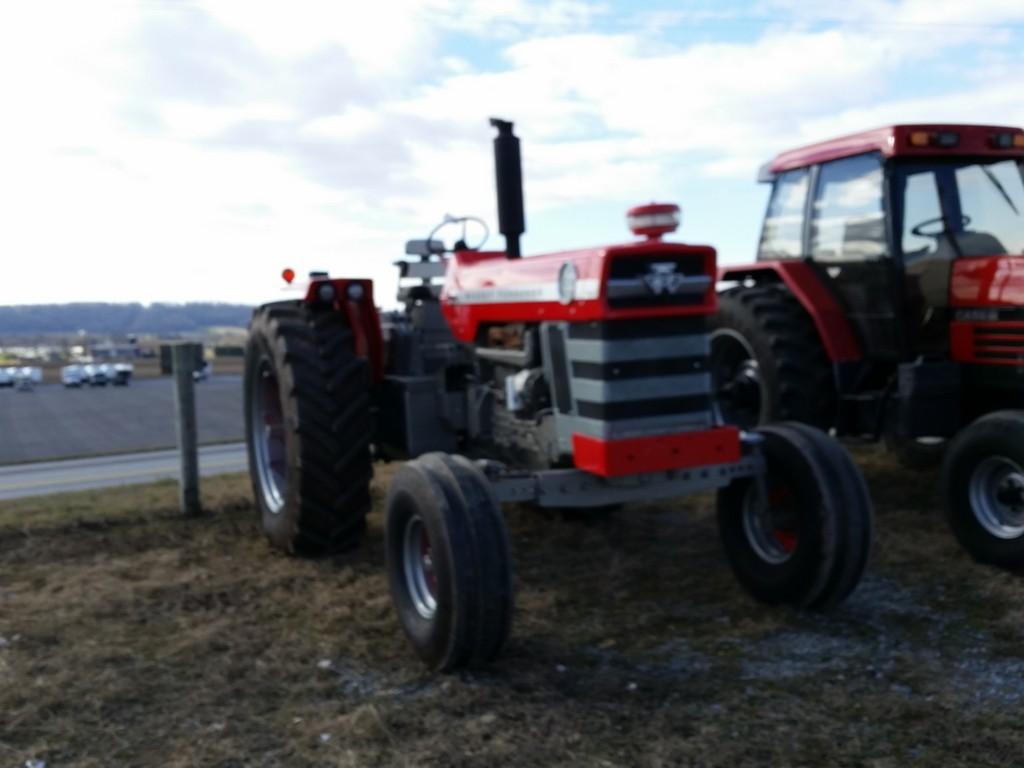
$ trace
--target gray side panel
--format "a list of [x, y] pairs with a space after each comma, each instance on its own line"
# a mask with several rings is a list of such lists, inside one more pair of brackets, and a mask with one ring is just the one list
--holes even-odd
[[[555, 419], [558, 447], [563, 454], [572, 454], [572, 435], [576, 433], [606, 440], [652, 436], [706, 429], [717, 423], [713, 411], [705, 407], [697, 410], [631, 418], [600, 419], [579, 417], [578, 402], [627, 404], [711, 394], [711, 375], [705, 372], [689, 374], [674, 372], [666, 375], [629, 378], [569, 378], [561, 384], [568, 389], [568, 402], [556, 409]], [[563, 372], [572, 370], [572, 363], [627, 363], [633, 361], [653, 361], [677, 358], [700, 358], [709, 355], [709, 336], [704, 332], [665, 336], [611, 339], [568, 339], [568, 323], [543, 323], [541, 332], [545, 374], [554, 391]], [[550, 334], [557, 334], [565, 342], [556, 345], [549, 342]]]
[[656, 359], [671, 357], [683, 357], [706, 356], [710, 351], [708, 334], [700, 334], [624, 340], [612, 342], [599, 340], [568, 339], [566, 343], [569, 360], [598, 363]]
[[571, 387], [574, 395], [582, 400], [610, 402], [635, 400], [641, 398], [653, 398], [709, 394], [711, 390], [711, 377], [709, 373], [639, 378], [605, 381], [593, 379], [571, 379]]

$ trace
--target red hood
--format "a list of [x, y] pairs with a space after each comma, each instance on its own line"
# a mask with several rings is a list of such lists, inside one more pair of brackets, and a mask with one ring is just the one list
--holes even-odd
[[950, 302], [953, 307], [1024, 306], [1024, 256], [991, 256], [959, 259], [954, 262], [950, 290]]
[[[572, 322], [712, 313], [717, 306], [713, 278], [709, 283], [702, 303], [690, 307], [614, 309], [605, 302], [609, 265], [613, 259], [691, 254], [703, 258], [703, 273], [713, 277], [716, 273], [714, 248], [659, 241], [641, 241], [632, 243], [508, 260], [502, 252], [457, 252], [449, 259], [442, 298], [442, 309], [456, 337], [463, 341], [474, 341], [480, 324], [555, 321]], [[560, 272], [568, 263], [575, 268], [578, 292], [575, 300], [565, 304], [559, 301], [558, 289]]]

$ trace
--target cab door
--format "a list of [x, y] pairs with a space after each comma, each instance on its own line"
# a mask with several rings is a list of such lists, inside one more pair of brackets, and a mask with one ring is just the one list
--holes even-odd
[[902, 355], [902, 330], [898, 320], [899, 309], [896, 267], [888, 244], [884, 170], [881, 156], [877, 153], [867, 153], [824, 163], [813, 171], [811, 184], [813, 192], [808, 209], [805, 250], [825, 281], [832, 286], [855, 330], [861, 338], [867, 359], [875, 360], [899, 360]]

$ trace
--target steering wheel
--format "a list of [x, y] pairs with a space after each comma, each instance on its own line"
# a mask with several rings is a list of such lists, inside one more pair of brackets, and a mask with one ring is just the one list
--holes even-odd
[[[448, 225], [461, 224], [462, 228], [460, 237], [453, 245], [451, 249], [445, 248], [445, 251], [466, 250], [476, 251], [481, 249], [489, 237], [489, 228], [483, 220], [474, 216], [465, 216], [457, 217], [446, 213], [443, 219], [429, 234], [427, 241], [433, 240], [435, 234]], [[482, 230], [482, 236], [479, 242], [470, 247], [466, 242], [467, 223], [471, 222], [479, 226]]]
[[[947, 225], [947, 218], [943, 216], [928, 219], [919, 223], [911, 229], [912, 234], [919, 236], [930, 237], [938, 237], [950, 231]], [[966, 228], [971, 223], [971, 219], [968, 215], [961, 214], [960, 219], [960, 229]], [[925, 232], [924, 229], [929, 226], [937, 223], [943, 225], [942, 228], [934, 232]]]

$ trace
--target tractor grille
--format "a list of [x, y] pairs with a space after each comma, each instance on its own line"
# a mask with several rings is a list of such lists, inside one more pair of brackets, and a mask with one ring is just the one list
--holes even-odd
[[710, 375], [708, 371], [708, 339], [705, 316], [654, 319], [547, 324], [544, 336], [547, 349], [545, 356], [557, 412], [567, 431], [603, 439], [614, 439], [672, 433], [710, 427], [713, 422]]
[[607, 287], [608, 305], [617, 309], [626, 308], [694, 306], [702, 303], [712, 280], [706, 273], [704, 255], [698, 254], [670, 255], [654, 255], [613, 258], [610, 265]]
[[975, 359], [980, 362], [991, 361], [1024, 364], [1024, 327], [1000, 326], [996, 324], [978, 324], [973, 327], [973, 347]]

